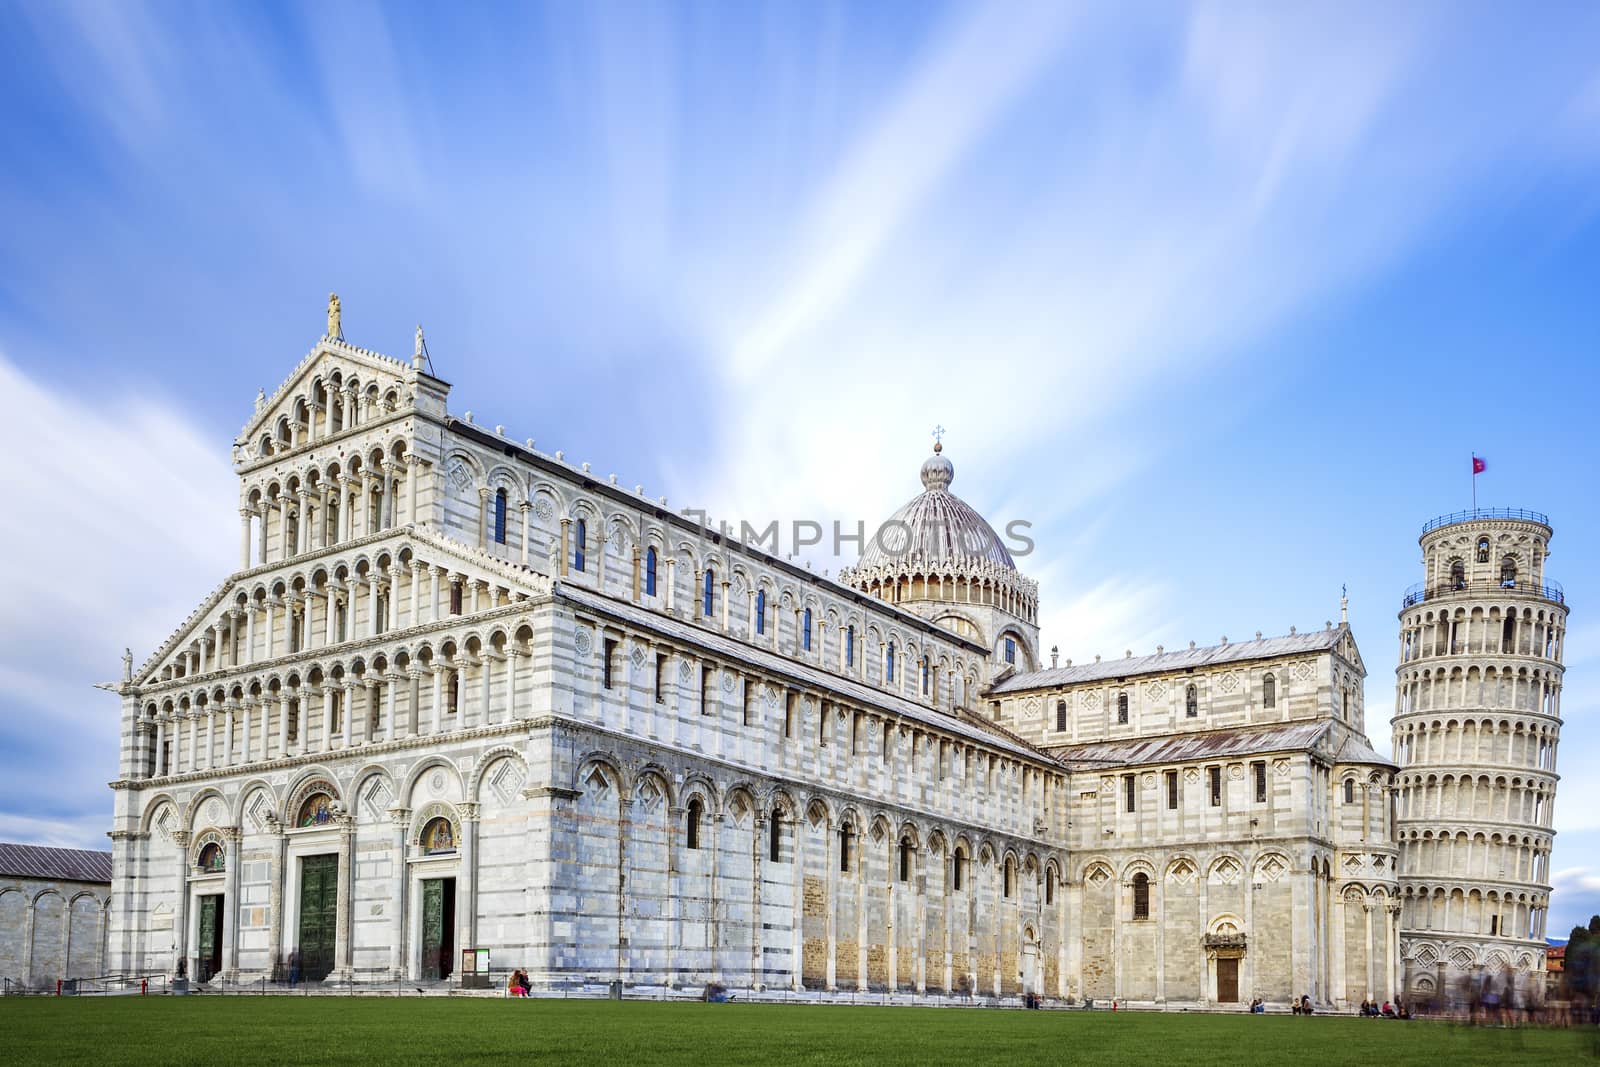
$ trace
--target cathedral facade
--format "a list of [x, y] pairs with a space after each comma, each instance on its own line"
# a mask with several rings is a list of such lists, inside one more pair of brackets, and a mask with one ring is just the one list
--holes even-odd
[[526, 968], [537, 987], [624, 986], [1050, 997], [1201, 1006], [1308, 996], [1325, 1008], [1396, 993], [1402, 980], [1392, 765], [1364, 737], [1361, 658], [1348, 627], [1079, 666], [1041, 666], [1036, 590], [982, 517], [949, 491], [955, 468], [937, 449], [921, 470], [923, 488], [837, 581], [697, 523], [609, 477], [448, 412], [449, 386], [428, 371], [422, 348], [404, 362], [344, 342], [333, 305], [327, 333], [270, 397], [263, 395], [233, 450], [240, 481], [238, 566], [142, 665], [125, 667], [107, 954], [111, 971], [183, 973], [196, 979], [443, 983], [464, 970]]

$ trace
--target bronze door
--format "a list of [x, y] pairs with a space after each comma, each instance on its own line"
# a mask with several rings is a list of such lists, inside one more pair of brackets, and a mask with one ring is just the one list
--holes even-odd
[[303, 861], [300, 901], [298, 946], [301, 977], [304, 981], [322, 981], [332, 971], [334, 964], [337, 918], [338, 860], [335, 854], [307, 856]]
[[1238, 974], [1239, 960], [1235, 958], [1220, 958], [1216, 960], [1217, 972], [1217, 1003], [1238, 1003]]
[[448, 979], [453, 972], [454, 938], [453, 940], [455, 879], [432, 879], [423, 881], [422, 926], [422, 978], [432, 980]]

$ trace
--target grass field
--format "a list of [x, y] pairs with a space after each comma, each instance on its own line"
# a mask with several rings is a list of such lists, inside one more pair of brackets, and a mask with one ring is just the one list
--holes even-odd
[[1443, 1023], [1344, 1018], [904, 1008], [444, 998], [372, 999], [195, 996], [150, 998], [19, 998], [0, 1001], [0, 1063], [110, 1067], [126, 1064], [420, 1064], [447, 1063], [643, 1065], [902, 1065], [1118, 1063], [1185, 1064], [1303, 1063], [1308, 1065], [1425, 1063], [1562, 1065], [1593, 1060], [1597, 1051], [1595, 1030], [1474, 1030]]

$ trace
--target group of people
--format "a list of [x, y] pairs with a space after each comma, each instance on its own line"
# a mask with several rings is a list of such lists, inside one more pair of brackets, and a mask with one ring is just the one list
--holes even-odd
[[1386, 1000], [1380, 1006], [1378, 1002], [1369, 1000], [1363, 1000], [1359, 1013], [1362, 1017], [1395, 1018], [1405, 1019], [1410, 1017], [1409, 1012], [1401, 1002], [1392, 1003]]
[[519, 968], [513, 971], [508, 981], [507, 990], [509, 996], [516, 997], [528, 997], [531, 986], [528, 974], [524, 969]]

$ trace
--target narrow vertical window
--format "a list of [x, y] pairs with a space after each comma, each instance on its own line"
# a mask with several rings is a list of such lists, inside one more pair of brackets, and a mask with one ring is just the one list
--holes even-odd
[[954, 891], [962, 891], [964, 882], [966, 870], [966, 862], [967, 858], [963, 850], [957, 849], [954, 855], [952, 874], [952, 887]]
[[847, 627], [845, 645], [846, 663], [847, 667], [853, 667], [854, 663], [854, 627], [851, 625]]
[[1006, 637], [1004, 643], [1004, 659], [1007, 664], [1015, 664], [1016, 660], [1016, 649], [1015, 640], [1010, 637]]
[[1186, 717], [1197, 717], [1198, 711], [1198, 703], [1197, 686], [1190, 684], [1186, 687], [1185, 696], [1185, 703]]
[[1264, 708], [1274, 708], [1276, 701], [1276, 687], [1275, 676], [1272, 674], [1267, 674], [1263, 680], [1263, 698], [1262, 702]]
[[782, 862], [782, 849], [783, 813], [776, 809], [771, 813], [770, 824], [769, 859], [773, 862]]
[[664, 685], [668, 664], [668, 655], [663, 653], [658, 653], [656, 657], [656, 667], [654, 683], [654, 699], [656, 703], [661, 704], [665, 703], [664, 690]]
[[586, 562], [586, 520], [581, 518], [576, 521], [573, 552], [573, 568], [577, 571], [581, 572], [585, 570]]
[[1514, 557], [1508, 555], [1502, 560], [1501, 571], [1501, 588], [1516, 588], [1517, 566]]
[[1343, 800], [1345, 804], [1354, 804], [1355, 796], [1354, 780], [1347, 778], [1344, 782], [1344, 795]]
[[765, 589], [758, 591], [755, 602], [755, 634], [765, 634], [766, 598]]
[[924, 696], [929, 696], [931, 689], [931, 667], [928, 657], [924, 656], [921, 663], [921, 691]]
[[613, 689], [613, 665], [618, 642], [612, 639], [605, 639], [603, 645], [602, 682], [604, 689]]
[[449, 595], [450, 603], [449, 610], [451, 615], [461, 615], [463, 610], [463, 594], [462, 583], [458, 581], [452, 581]]
[[1164, 773], [1168, 810], [1177, 810], [1179, 798], [1178, 779], [1178, 771], [1170, 770]]
[[912, 844], [908, 836], [901, 840], [899, 850], [899, 881], [903, 883], [909, 882], [911, 876]]
[[839, 871], [847, 874], [850, 870], [853, 831], [851, 825], [847, 823], [841, 826], [838, 833], [839, 845]]
[[753, 724], [755, 720], [754, 704], [757, 696], [756, 689], [748, 676], [743, 679], [742, 692], [743, 724], [749, 726]]
[[1117, 724], [1127, 724], [1129, 721], [1129, 700], [1127, 692], [1120, 692], [1117, 697]]
[[1057, 732], [1064, 732], [1068, 729], [1067, 718], [1067, 705], [1065, 700], [1058, 700], [1056, 707], [1056, 728]]
[[813, 613], [811, 607], [806, 607], [803, 612], [803, 618], [802, 641], [803, 650], [809, 652], [812, 648], [812, 635]]
[[785, 702], [784, 728], [783, 735], [786, 740], [793, 737], [794, 726], [797, 712], [798, 694], [791, 690], [786, 693]]
[[703, 616], [708, 618], [714, 616], [715, 598], [715, 571], [708, 566], [704, 573], [703, 583], [702, 612]]
[[690, 800], [687, 808], [685, 832], [687, 849], [699, 850], [700, 827], [703, 810], [703, 804], [697, 796]]
[[1054, 889], [1056, 877], [1054, 871], [1052, 870], [1046, 872], [1045, 885], [1045, 905], [1049, 906], [1054, 904]]
[[494, 517], [494, 539], [496, 543], [506, 544], [507, 492], [503, 487], [496, 491]]
[[458, 713], [460, 690], [460, 670], [451, 670], [449, 675], [447, 701], [447, 713], [453, 715]]
[[644, 590], [646, 596], [653, 597], [657, 595], [657, 550], [652, 546], [647, 549], [645, 560]]
[[1257, 803], [1265, 803], [1268, 795], [1266, 765], [1265, 761], [1253, 761], [1252, 766], [1255, 789], [1255, 798]]
[[1477, 562], [1481, 563], [1485, 563], [1489, 562], [1490, 556], [1490, 543], [1488, 538], [1480, 538], [1477, 544]]
[[1149, 898], [1150, 894], [1149, 877], [1143, 871], [1134, 875], [1132, 884], [1133, 892], [1133, 910], [1132, 919], [1137, 920], [1149, 920]]
[[1136, 811], [1136, 774], [1123, 774], [1123, 779], [1125, 806], [1125, 810], [1130, 813]]
[[710, 667], [702, 667], [702, 681], [700, 697], [701, 706], [700, 710], [702, 715], [710, 715], [712, 710], [711, 705], [714, 682], [714, 669]]
[[890, 682], [894, 681], [895, 673], [895, 645], [892, 640], [886, 647], [885, 668], [885, 678], [886, 682]]
[[1014, 861], [1008, 857], [1004, 863], [1003, 874], [1003, 896], [1009, 900], [1013, 895], [1015, 872]]
[[1208, 767], [1208, 772], [1210, 791], [1210, 806], [1221, 806], [1222, 800], [1222, 768], [1218, 766]]

